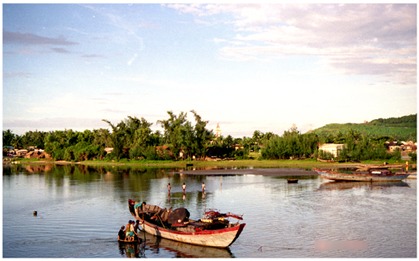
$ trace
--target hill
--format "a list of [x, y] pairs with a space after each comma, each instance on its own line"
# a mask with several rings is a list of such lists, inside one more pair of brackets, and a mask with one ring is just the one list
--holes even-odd
[[417, 141], [417, 114], [410, 115], [396, 118], [394, 117], [385, 119], [381, 118], [373, 120], [369, 122], [358, 124], [354, 123], [338, 124], [334, 123], [326, 125], [312, 131], [320, 137], [324, 137], [332, 135], [335, 135], [340, 132], [344, 134], [351, 130], [357, 131], [361, 133], [366, 135], [370, 135], [376, 137], [384, 137], [384, 138], [402, 141], [406, 141], [410, 140]]

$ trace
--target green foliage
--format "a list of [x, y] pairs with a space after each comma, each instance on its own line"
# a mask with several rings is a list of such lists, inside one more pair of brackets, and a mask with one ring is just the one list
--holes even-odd
[[3, 146], [12, 146], [13, 143], [12, 143], [16, 136], [16, 135], [12, 133], [13, 132], [9, 129], [5, 131], [3, 129]]
[[320, 159], [326, 160], [330, 160], [334, 159], [334, 155], [331, 153], [326, 151], [320, 150], [319, 149], [317, 156]]
[[328, 124], [313, 131], [313, 133], [317, 134], [322, 142], [328, 143], [332, 140], [337, 140], [338, 136], [343, 136], [352, 130], [368, 136], [378, 138], [383, 137], [388, 140], [402, 140], [406, 141], [410, 140], [415, 141], [417, 140], [416, 114], [398, 118], [380, 119], [374, 120], [368, 123], [358, 124], [349, 123], [343, 124]]
[[411, 115], [395, 118], [389, 118], [385, 119], [381, 118], [374, 120], [367, 124], [372, 125], [378, 126], [395, 127], [407, 127], [416, 128], [417, 126], [417, 114], [413, 114]]
[[[163, 139], [165, 144], [170, 144], [173, 154], [176, 159], [184, 159], [188, 158], [190, 159], [194, 156], [198, 158], [201, 158], [205, 156], [206, 151], [209, 141], [211, 141], [213, 136], [212, 132], [206, 129], [207, 121], [203, 121], [199, 115], [194, 111], [192, 110], [195, 120], [195, 125], [193, 126], [191, 122], [187, 120], [187, 113], [182, 112], [177, 116], [172, 111], [168, 111], [169, 119], [158, 121], [164, 130], [164, 135]], [[180, 158], [181, 152], [183, 156]]]
[[298, 131], [296, 127], [293, 127], [289, 130], [284, 132], [283, 136], [274, 136], [270, 139], [266, 141], [264, 148], [262, 151], [262, 157], [266, 159], [282, 159], [299, 158], [303, 158], [312, 157], [316, 151], [318, 142], [317, 136], [314, 133], [302, 134]]
[[417, 160], [417, 152], [411, 152], [408, 154], [411, 158], [411, 161], [416, 162]]
[[[144, 119], [129, 116], [121, 122], [114, 124], [107, 120], [102, 120], [109, 124], [111, 131], [103, 129], [79, 132], [71, 130], [60, 130], [48, 132], [30, 131], [22, 135], [15, 135], [9, 130], [3, 131], [3, 145], [11, 145], [17, 148], [27, 148], [31, 146], [42, 148], [56, 160], [81, 161], [98, 159], [115, 160], [174, 160], [210, 157], [225, 158], [246, 159], [260, 152], [261, 159], [293, 159], [314, 158], [331, 159], [332, 155], [318, 151], [318, 145], [324, 143], [334, 143], [345, 144], [345, 148], [341, 152], [336, 160], [343, 161], [378, 160], [400, 160], [401, 156], [400, 150], [389, 155], [385, 146], [385, 141], [406, 140], [413, 136], [412, 140], [416, 141], [416, 114], [398, 118], [379, 119], [363, 124], [330, 124], [311, 132], [303, 134], [299, 132], [295, 126], [284, 132], [282, 136], [270, 132], [266, 133], [256, 130], [252, 137], [234, 138], [230, 135], [215, 138], [213, 132], [207, 129], [208, 121], [202, 120], [201, 116], [192, 110], [194, 123], [189, 121], [185, 112], [176, 115], [168, 110], [168, 119], [158, 121], [164, 131], [163, 135], [159, 131], [153, 132], [150, 128], [152, 124]], [[105, 147], [113, 147], [113, 152], [107, 155], [105, 151]], [[416, 153], [411, 153], [412, 159], [416, 160]], [[179, 157], [181, 151], [184, 157]]]

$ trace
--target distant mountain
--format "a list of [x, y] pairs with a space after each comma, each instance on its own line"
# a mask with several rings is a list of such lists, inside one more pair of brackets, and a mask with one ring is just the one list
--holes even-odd
[[321, 137], [327, 137], [325, 136], [335, 135], [340, 132], [344, 134], [350, 130], [358, 131], [364, 134], [370, 135], [376, 137], [387, 137], [388, 139], [392, 139], [402, 141], [412, 140], [415, 141], [417, 140], [417, 114], [411, 114], [413, 115], [404, 116], [396, 118], [394, 117], [385, 119], [381, 118], [360, 124], [353, 123], [339, 124], [334, 123], [326, 125], [320, 128], [313, 130], [314, 133]]

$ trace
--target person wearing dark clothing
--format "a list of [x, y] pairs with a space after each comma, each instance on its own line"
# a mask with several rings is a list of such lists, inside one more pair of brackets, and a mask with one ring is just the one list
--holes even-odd
[[125, 226], [122, 226], [119, 231], [118, 234], [118, 240], [125, 240]]
[[138, 239], [142, 240], [141, 239], [138, 234], [138, 232], [142, 231], [141, 230], [139, 220], [136, 220], [134, 227], [134, 236], [135, 240], [140, 240]]

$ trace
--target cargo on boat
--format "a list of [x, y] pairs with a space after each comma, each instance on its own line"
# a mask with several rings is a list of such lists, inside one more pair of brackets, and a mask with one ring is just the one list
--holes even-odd
[[[146, 204], [146, 202], [139, 202], [129, 199], [128, 201], [129, 209], [134, 218], [139, 221], [144, 231], [150, 234], [160, 237], [180, 242], [198, 245], [222, 248], [227, 248], [238, 238], [246, 224], [239, 222], [243, 216], [230, 213], [221, 213], [214, 210], [206, 211], [201, 219], [197, 220], [193, 220], [189, 218], [190, 212], [184, 208], [178, 208], [174, 210], [164, 208], [154, 205]], [[231, 223], [229, 218], [237, 219], [237, 222]]]

